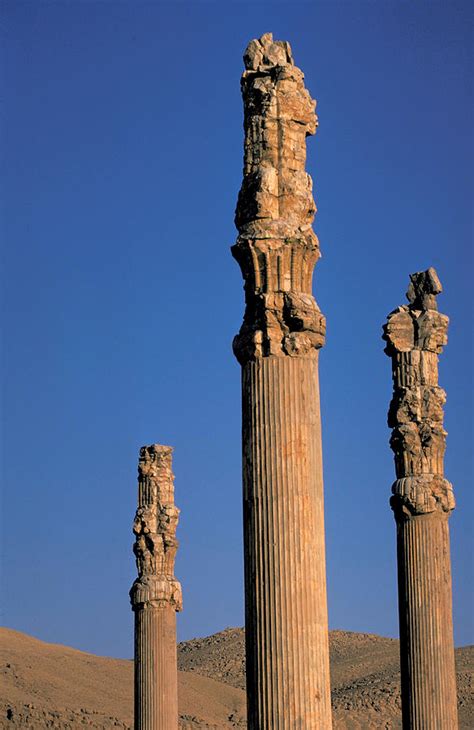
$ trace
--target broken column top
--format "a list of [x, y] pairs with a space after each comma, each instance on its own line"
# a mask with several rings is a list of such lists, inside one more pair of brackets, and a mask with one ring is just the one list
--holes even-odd
[[432, 266], [424, 272], [416, 272], [410, 275], [410, 284], [406, 295], [409, 301], [409, 305], [411, 309], [425, 310], [430, 309], [437, 310], [437, 305], [436, 296], [442, 292], [442, 286], [436, 271]]
[[250, 41], [245, 51], [243, 58], [246, 70], [263, 71], [272, 66], [283, 66], [289, 64], [294, 65], [290, 44], [286, 41], [274, 41], [272, 33], [265, 33], [258, 39], [254, 39]]
[[134, 550], [138, 573], [138, 577], [131, 590], [132, 605], [136, 606], [151, 602], [154, 605], [172, 605], [177, 610], [181, 610], [181, 586], [174, 576], [174, 567], [177, 548], [176, 530], [180, 510], [174, 505], [174, 476], [172, 470], [172, 447], [158, 444], [153, 444], [140, 448], [138, 468], [138, 505], [133, 526], [135, 537]]
[[160, 458], [171, 455], [173, 452], [173, 447], [165, 445], [157, 444], [153, 444], [141, 447], [140, 452], [140, 459], [148, 460], [146, 459], [149, 458], [153, 460], [156, 458]]
[[274, 41], [271, 33], [266, 33], [259, 39], [251, 40], [244, 54], [245, 68], [241, 82], [244, 105], [245, 148], [244, 153], [244, 178], [236, 210], [236, 224], [242, 237], [247, 238], [279, 239], [291, 236], [305, 237], [312, 246], [317, 246], [317, 240], [310, 227], [315, 213], [311, 179], [305, 171], [306, 149], [306, 136], [315, 133], [317, 124], [315, 109], [316, 104], [304, 86], [304, 73], [294, 65], [289, 43], [285, 41]]
[[244, 55], [245, 70], [242, 75], [241, 84], [244, 107], [244, 160], [243, 179], [236, 208], [235, 221], [239, 234], [231, 253], [239, 264], [245, 281], [246, 311], [242, 328], [234, 343], [234, 352], [241, 363], [263, 356], [315, 356], [325, 339], [325, 320], [312, 295], [312, 281], [314, 266], [319, 257], [319, 242], [312, 228], [316, 207], [312, 192], [312, 179], [306, 171], [306, 137], [315, 133], [317, 125], [316, 104], [305, 87], [303, 73], [294, 63], [289, 42], [274, 40], [270, 32], [260, 38], [250, 41]]
[[410, 274], [410, 282], [407, 293], [408, 304], [400, 306], [389, 314], [384, 330], [383, 339], [388, 343], [385, 350], [388, 355], [392, 355], [397, 352], [408, 352], [415, 349], [429, 351], [439, 354], [447, 341], [447, 331], [450, 319], [445, 315], [438, 312], [436, 298], [443, 289], [435, 268], [431, 267], [425, 271]]
[[[172, 502], [174, 498], [174, 486], [173, 488], [174, 476], [172, 470], [172, 459], [173, 447], [157, 444], [141, 447], [139, 457], [138, 471], [139, 481], [139, 505], [142, 506], [142, 500], [145, 499], [155, 502], [158, 500], [164, 502]], [[146, 489], [144, 485], [145, 481], [149, 485]], [[152, 484], [153, 488], [149, 488]]]
[[407, 294], [408, 304], [399, 307], [391, 312], [383, 329], [383, 338], [387, 344], [384, 352], [392, 358], [392, 372], [394, 391], [388, 415], [388, 426], [393, 429], [390, 444], [394, 454], [397, 479], [393, 485], [391, 504], [396, 514], [403, 517], [434, 512], [449, 513], [455, 506], [452, 486], [444, 477], [444, 457], [446, 432], [443, 426], [443, 408], [446, 398], [444, 390], [438, 385], [438, 356], [447, 342], [448, 317], [437, 310], [436, 298], [443, 288], [434, 267], [424, 271], [411, 274]]

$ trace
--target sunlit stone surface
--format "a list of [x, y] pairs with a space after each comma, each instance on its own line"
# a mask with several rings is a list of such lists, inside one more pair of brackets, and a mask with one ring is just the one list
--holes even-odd
[[175, 536], [179, 513], [174, 504], [174, 495], [171, 447], [155, 444], [141, 448], [138, 469], [138, 506], [133, 527], [136, 538], [134, 546], [138, 575], [130, 592], [132, 607], [135, 614], [135, 642], [134, 705], [135, 730], [178, 730], [178, 720], [176, 625], [176, 612], [182, 609], [181, 586], [174, 576], [174, 564], [178, 543]]
[[303, 72], [294, 65], [290, 45], [267, 34], [250, 42], [244, 56], [245, 68], [242, 78], [245, 139], [243, 180], [235, 216], [239, 235], [232, 252], [240, 266], [245, 282], [246, 309], [242, 327], [234, 342], [234, 352], [242, 367], [244, 532], [248, 722], [249, 730], [331, 729], [321, 437], [318, 371], [318, 351], [325, 339], [325, 320], [312, 295], [312, 275], [320, 247], [311, 226], [315, 212], [311, 179], [305, 170], [306, 137], [316, 132], [315, 103], [305, 88]]
[[384, 328], [385, 350], [392, 360], [394, 392], [388, 416], [388, 425], [393, 429], [390, 443], [395, 455], [396, 480], [393, 486], [391, 502], [397, 525], [398, 572], [403, 728], [425, 730], [429, 728], [447, 730], [458, 728], [453, 636], [451, 573], [448, 518], [455, 505], [452, 486], [444, 477], [445, 431], [443, 427], [443, 408], [447, 394], [438, 386], [438, 355], [447, 341], [448, 317], [438, 312], [436, 298], [442, 288], [435, 270], [431, 268], [426, 271], [412, 274], [407, 296], [410, 302], [391, 313]]

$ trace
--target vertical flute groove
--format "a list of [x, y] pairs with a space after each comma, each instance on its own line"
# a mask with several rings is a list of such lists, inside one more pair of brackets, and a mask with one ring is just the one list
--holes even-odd
[[[315, 477], [322, 468], [316, 448], [305, 448], [320, 437], [320, 419], [309, 417], [315, 400], [301, 395], [315, 385], [316, 360], [268, 358], [247, 365], [243, 380], [244, 414], [248, 408], [248, 419], [244, 418], [244, 454], [256, 460], [250, 480], [246, 480], [245, 493], [251, 499], [254, 518], [245, 522], [245, 542], [247, 546], [246, 595], [252, 596], [246, 607], [253, 610], [254, 620], [247, 623], [249, 673], [258, 688], [255, 698], [256, 706], [250, 727], [280, 729], [323, 727], [320, 717], [330, 718], [329, 671], [327, 651], [327, 614], [325, 594], [325, 561], [320, 557], [321, 542], [319, 514], [314, 497], [317, 488]], [[300, 457], [303, 450], [307, 450], [307, 458]]]

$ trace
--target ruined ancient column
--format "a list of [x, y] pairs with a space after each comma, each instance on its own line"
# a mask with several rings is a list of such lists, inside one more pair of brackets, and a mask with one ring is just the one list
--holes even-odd
[[130, 592], [131, 603], [135, 616], [135, 649], [134, 704], [135, 730], [178, 730], [178, 721], [176, 627], [176, 612], [182, 609], [181, 586], [174, 576], [174, 563], [178, 543], [175, 536], [179, 512], [174, 503], [174, 495], [171, 447], [154, 444], [140, 448], [138, 472], [138, 506], [133, 527], [136, 538], [134, 545], [138, 574]]
[[383, 336], [387, 343], [385, 351], [392, 359], [394, 393], [388, 416], [388, 425], [393, 429], [390, 444], [395, 456], [396, 480], [392, 487], [391, 503], [397, 526], [397, 546], [403, 729], [422, 730], [453, 730], [458, 727], [453, 635], [451, 576], [448, 518], [455, 505], [452, 486], [444, 477], [445, 431], [443, 427], [443, 407], [446, 398], [444, 390], [438, 386], [438, 355], [447, 341], [448, 317], [437, 311], [436, 297], [442, 290], [436, 271], [432, 268], [412, 275], [407, 295], [410, 304], [399, 307], [389, 315]]
[[304, 85], [302, 71], [294, 65], [289, 44], [272, 38], [270, 33], [250, 42], [244, 55], [245, 69], [242, 78], [245, 135], [244, 176], [235, 215], [239, 236], [231, 251], [240, 265], [245, 282], [246, 307], [243, 324], [233, 343], [234, 352], [242, 367], [244, 540], [248, 730], [329, 730], [331, 726], [321, 436], [318, 372], [318, 351], [325, 339], [325, 320], [312, 295], [312, 272], [319, 255], [318, 240], [311, 227], [315, 212], [311, 179], [305, 170], [306, 137], [316, 132], [315, 104]]

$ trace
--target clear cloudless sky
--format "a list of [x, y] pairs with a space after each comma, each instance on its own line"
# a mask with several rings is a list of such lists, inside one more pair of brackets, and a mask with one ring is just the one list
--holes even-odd
[[440, 359], [440, 381], [448, 395], [445, 424], [449, 434], [445, 466], [458, 500], [451, 522], [456, 644], [472, 643], [472, 267], [473, 117], [471, 81], [473, 13], [468, 2], [126, 2], [54, 2], [3, 0], [0, 30], [4, 49], [2, 154], [5, 177], [2, 190], [3, 286], [3, 623], [41, 638], [108, 655], [132, 657], [132, 616], [127, 593], [136, 574], [132, 551], [138, 448], [153, 441], [175, 446], [176, 501], [181, 510], [176, 574], [183, 583], [184, 610], [177, 620], [181, 640], [244, 624], [240, 450], [240, 369], [231, 351], [231, 340], [240, 327], [244, 306], [241, 274], [229, 251], [236, 237], [233, 216], [242, 173], [243, 137], [239, 81], [246, 42], [268, 31], [290, 42], [311, 94], [318, 100], [319, 131], [308, 143], [308, 163], [319, 211], [314, 224], [324, 252], [315, 272], [314, 293], [328, 321], [327, 343], [320, 357], [325, 475], [329, 615], [331, 628], [398, 635], [394, 520], [388, 503], [394, 472], [386, 414], [392, 391], [390, 360], [384, 355], [380, 329], [390, 311], [405, 301], [409, 273], [435, 265], [445, 289], [438, 302], [451, 319], [449, 343]]

